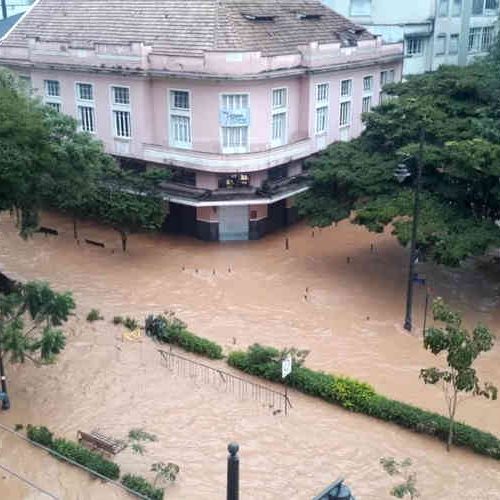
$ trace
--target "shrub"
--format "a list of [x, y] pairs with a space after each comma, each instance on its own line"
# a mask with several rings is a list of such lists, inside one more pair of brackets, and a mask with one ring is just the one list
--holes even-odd
[[125, 474], [121, 480], [122, 484], [133, 491], [145, 496], [152, 500], [163, 500], [164, 496], [164, 489], [156, 488], [152, 485], [145, 479], [141, 476], [137, 475]]
[[38, 427], [29, 425], [27, 427], [27, 435], [28, 439], [39, 444], [46, 447], [51, 448], [53, 443], [53, 433], [49, 431], [47, 427], [42, 426]]
[[[292, 372], [288, 377], [288, 384], [306, 394], [318, 397], [328, 402], [338, 404], [346, 409], [365, 414], [386, 421], [391, 422], [416, 432], [432, 435], [446, 442], [449, 429], [449, 419], [445, 417], [408, 404], [386, 398], [376, 393], [370, 385], [348, 378], [324, 373], [295, 365]], [[232, 366], [252, 375], [256, 375], [275, 382], [282, 383], [279, 350], [254, 344], [247, 352], [239, 351], [232, 352], [228, 358], [228, 363]], [[481, 454], [500, 459], [500, 440], [493, 435], [462, 423], [457, 423], [453, 440], [456, 445], [467, 447]]]
[[163, 315], [155, 316], [151, 315], [146, 318], [145, 324], [146, 334], [160, 342], [174, 344], [179, 346], [187, 351], [202, 355], [212, 359], [223, 359], [223, 354], [222, 347], [214, 342], [195, 335], [187, 330], [187, 325], [176, 317], [172, 311]]
[[100, 455], [74, 442], [59, 438], [54, 440], [51, 449], [59, 454], [108, 478], [115, 480], [119, 478], [120, 470], [118, 465], [104, 458]]
[[87, 321], [89, 322], [93, 322], [104, 319], [101, 315], [99, 310], [97, 309], [92, 309], [88, 314], [86, 318]]
[[139, 326], [139, 324], [136, 319], [135, 319], [128, 316], [123, 320], [123, 324], [128, 330], [132, 331], [136, 330]]
[[114, 316], [112, 320], [112, 323], [115, 325], [119, 325], [124, 323], [124, 320], [122, 316]]

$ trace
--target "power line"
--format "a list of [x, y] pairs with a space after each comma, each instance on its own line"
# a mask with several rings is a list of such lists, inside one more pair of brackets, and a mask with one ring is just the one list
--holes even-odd
[[1, 464], [0, 465], [0, 469], [1, 469], [8, 473], [12, 475], [21, 481], [27, 484], [38, 491], [55, 500], [60, 500], [59, 498], [38, 486], [34, 483], [13, 471], [11, 470], [7, 467]]
[[148, 497], [129, 488], [117, 481], [112, 480], [105, 476], [59, 453], [58, 452], [29, 439], [21, 434], [2, 424], [0, 424], [0, 429], [10, 433], [26, 442], [47, 452], [52, 455], [56, 456], [62, 460], [84, 470], [92, 475], [97, 477], [112, 485], [121, 489], [135, 496], [144, 500], [150, 500]]

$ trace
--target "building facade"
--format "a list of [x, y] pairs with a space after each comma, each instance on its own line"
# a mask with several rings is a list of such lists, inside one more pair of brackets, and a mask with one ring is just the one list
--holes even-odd
[[166, 166], [172, 169], [174, 177], [161, 188], [170, 208], [164, 229], [193, 235], [206, 240], [254, 240], [275, 229], [295, 221], [294, 197], [308, 188], [304, 160], [334, 142], [355, 137], [362, 131], [361, 114], [379, 102], [383, 84], [402, 78], [402, 44], [388, 44], [313, 0], [261, 0], [257, 2], [239, 2], [235, 0], [191, 0], [182, 4], [174, 0], [164, 0], [161, 10], [151, 3], [122, 0], [67, 0], [62, 7], [60, 0], [40, 0], [0, 44], [0, 63], [31, 79], [32, 90], [53, 108], [76, 117], [81, 129], [101, 138], [108, 152], [116, 156], [125, 167], [144, 168]]
[[407, 2], [399, 0], [324, 0], [325, 4], [363, 26], [376, 35], [380, 35], [388, 42], [405, 42], [404, 75], [418, 74], [437, 69], [441, 64], [450, 64], [465, 65], [477, 57], [486, 55], [496, 36], [498, 20], [499, 0], [418, 0], [414, 2]]

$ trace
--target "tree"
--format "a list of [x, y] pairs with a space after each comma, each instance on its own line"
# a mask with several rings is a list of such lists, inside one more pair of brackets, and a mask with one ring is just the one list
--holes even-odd
[[[23, 285], [18, 285], [12, 293], [5, 295], [0, 294], [0, 374], [2, 382], [2, 391], [6, 396], [7, 392], [3, 361], [8, 354], [12, 363], [23, 363], [27, 358], [36, 364], [52, 362], [57, 354], [61, 352], [65, 346], [65, 336], [59, 328], [67, 321], [76, 306], [70, 292], [58, 293], [53, 291], [46, 282], [29, 282]], [[3, 409], [8, 409], [10, 406], [8, 398], [3, 401]]]
[[481, 383], [475, 370], [472, 366], [481, 353], [490, 351], [494, 344], [494, 337], [491, 332], [486, 326], [479, 324], [470, 332], [462, 326], [462, 318], [460, 314], [452, 311], [441, 299], [437, 299], [432, 306], [434, 320], [443, 323], [443, 327], [430, 327], [424, 333], [424, 347], [435, 355], [444, 353], [446, 357], [447, 369], [433, 367], [420, 370], [420, 376], [425, 384], [440, 384], [444, 393], [450, 423], [447, 444], [447, 448], [449, 452], [453, 439], [454, 423], [460, 395], [479, 396], [495, 400], [497, 399], [497, 388], [490, 383]]
[[106, 169], [112, 168], [114, 160], [111, 156], [105, 153], [101, 142], [96, 140], [88, 133], [77, 131], [77, 122], [72, 118], [47, 107], [47, 125], [51, 131], [51, 154], [52, 160], [58, 167], [57, 171], [51, 177], [47, 179], [43, 187], [45, 200], [44, 204], [58, 209], [72, 216], [74, 238], [78, 240], [78, 231], [77, 222], [79, 218], [88, 216], [87, 211], [89, 201], [95, 196], [99, 181]]
[[408, 497], [412, 500], [420, 496], [416, 486], [417, 477], [415, 472], [410, 471], [409, 469], [412, 465], [411, 459], [407, 458], [400, 462], [398, 462], [394, 457], [389, 457], [385, 458], [381, 458], [380, 463], [385, 471], [391, 476], [399, 475], [403, 476], [403, 482], [393, 487], [391, 491], [391, 495], [397, 498], [403, 498], [408, 495]]
[[129, 234], [140, 230], [147, 231], [158, 230], [161, 226], [165, 217], [165, 204], [159, 196], [160, 183], [169, 176], [169, 171], [156, 169], [143, 173], [129, 172], [114, 165], [110, 165], [104, 172], [97, 189], [84, 210], [90, 215], [110, 225], [120, 234], [122, 242], [122, 251], [126, 251]]
[[383, 92], [394, 97], [364, 116], [365, 130], [361, 137], [350, 142], [334, 144], [308, 162], [312, 175], [312, 188], [299, 199], [299, 209], [314, 225], [325, 226], [346, 218], [379, 233], [390, 223], [394, 223], [393, 231], [403, 245], [407, 243], [412, 221], [412, 194], [409, 184], [399, 185], [393, 175], [398, 164], [404, 161], [410, 171], [415, 172], [420, 131], [424, 129], [426, 141], [424, 146], [420, 228], [417, 236], [420, 254], [440, 263], [456, 266], [469, 256], [482, 254], [491, 246], [500, 245], [500, 182], [500, 82], [497, 77], [500, 66], [500, 56], [462, 68], [442, 67], [436, 72], [409, 78], [406, 82], [387, 86]]

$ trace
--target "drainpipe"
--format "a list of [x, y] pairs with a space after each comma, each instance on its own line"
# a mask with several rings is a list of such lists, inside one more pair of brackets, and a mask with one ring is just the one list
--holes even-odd
[[7, 17], [7, 11], [6, 0], [0, 0], [1, 1], [2, 13], [2, 19], [8, 18]]

